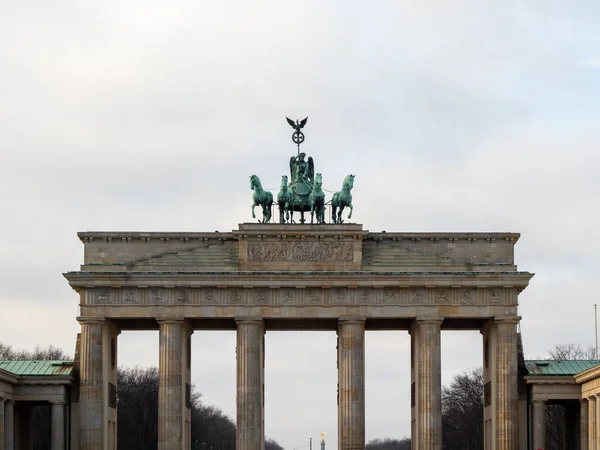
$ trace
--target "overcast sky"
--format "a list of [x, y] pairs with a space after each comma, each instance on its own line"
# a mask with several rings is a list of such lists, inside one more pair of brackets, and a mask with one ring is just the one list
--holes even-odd
[[[304, 150], [314, 158], [327, 190], [338, 190], [345, 175], [355, 173], [353, 220], [374, 231], [507, 231], [523, 233], [515, 249], [519, 269], [537, 273], [519, 300], [526, 357], [543, 356], [552, 345], [560, 342], [594, 343], [593, 303], [600, 301], [596, 282], [600, 268], [600, 180], [598, 175], [600, 130], [600, 2], [594, 1], [328, 1], [104, 1], [0, 0], [0, 341], [18, 347], [53, 344], [74, 352], [78, 298], [61, 274], [78, 268], [84, 257], [77, 230], [228, 231], [251, 219], [248, 175], [257, 174], [265, 187], [277, 187], [295, 149], [285, 117], [308, 118]], [[271, 333], [266, 338], [266, 432], [289, 450], [317, 441], [320, 430], [328, 431], [328, 449], [337, 447], [335, 333]], [[410, 433], [408, 333], [368, 332], [367, 337], [367, 438], [404, 436]], [[235, 334], [231, 332], [195, 332], [192, 376], [204, 399], [235, 417]], [[481, 364], [480, 334], [444, 332], [442, 338], [444, 383], [457, 373]], [[120, 337], [120, 364], [158, 364], [158, 333], [125, 332]]]

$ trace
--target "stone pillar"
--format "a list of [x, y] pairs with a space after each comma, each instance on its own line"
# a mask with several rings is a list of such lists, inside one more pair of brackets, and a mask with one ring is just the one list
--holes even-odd
[[410, 329], [411, 339], [411, 399], [413, 426], [412, 435], [413, 448], [419, 450], [440, 450], [442, 446], [441, 395], [441, 324], [443, 320], [440, 316], [418, 318], [413, 322]]
[[65, 422], [64, 418], [65, 414], [65, 402], [52, 402], [52, 416], [51, 421], [52, 425], [51, 436], [51, 450], [65, 450]]
[[516, 317], [495, 318], [496, 328], [496, 352], [497, 364], [496, 381], [497, 385], [496, 420], [496, 450], [518, 450], [518, 398], [517, 377], [518, 373], [517, 360], [517, 325], [520, 318]]
[[365, 319], [340, 319], [338, 325], [338, 450], [364, 450], [365, 444], [365, 341], [364, 337], [365, 329]]
[[158, 450], [190, 450], [191, 432], [189, 425], [191, 412], [190, 408], [191, 384], [190, 380], [191, 366], [190, 342], [192, 330], [189, 324], [183, 319], [167, 319], [158, 321], [160, 338], [159, 361]]
[[103, 445], [104, 413], [103, 390], [103, 333], [104, 319], [97, 319], [77, 318], [81, 325], [80, 402], [80, 450], [105, 450]]
[[5, 450], [6, 437], [5, 432], [5, 405], [6, 399], [1, 397], [0, 397], [0, 450]]
[[237, 335], [236, 364], [237, 368], [236, 379], [237, 391], [236, 395], [237, 409], [237, 423], [236, 450], [264, 450], [264, 322], [259, 319], [236, 319]]
[[14, 400], [7, 400], [5, 403], [5, 442], [6, 440], [5, 450], [14, 450]]
[[596, 441], [596, 410], [597, 404], [595, 395], [588, 398], [588, 444], [589, 450], [597, 450]]
[[533, 402], [533, 448], [537, 450], [538, 449], [545, 449], [546, 443], [546, 424], [545, 420], [546, 414], [545, 408], [546, 404], [545, 400], [541, 400], [535, 399]]
[[580, 450], [588, 450], [588, 403], [587, 399], [581, 399], [580, 402], [580, 425], [579, 423], [580, 429], [579, 433], [580, 439]]

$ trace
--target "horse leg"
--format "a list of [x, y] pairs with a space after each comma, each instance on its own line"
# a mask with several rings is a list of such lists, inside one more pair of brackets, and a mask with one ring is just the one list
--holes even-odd
[[255, 206], [257, 206], [255, 202], [252, 206], [252, 218], [256, 218], [254, 210]]
[[[314, 202], [311, 201], [311, 225], [313, 224], [313, 220], [315, 208]], [[318, 218], [317, 219], [318, 221]]]
[[350, 212], [348, 216], [348, 219], [351, 219], [352, 216], [353, 206], [351, 202], [348, 206], [349, 206], [350, 210]]
[[342, 203], [339, 208], [338, 217], [338, 223], [341, 224], [343, 223], [342, 214], [343, 211], [345, 206]]

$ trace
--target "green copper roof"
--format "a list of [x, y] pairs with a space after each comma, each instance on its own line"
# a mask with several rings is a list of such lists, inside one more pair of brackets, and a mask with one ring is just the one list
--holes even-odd
[[528, 376], [546, 376], [575, 375], [591, 368], [599, 364], [599, 360], [526, 360], [525, 363]]
[[73, 368], [73, 361], [51, 360], [18, 360], [14, 361], [6, 360], [0, 360], [0, 369], [10, 372], [16, 375], [25, 376], [60, 376], [71, 375]]

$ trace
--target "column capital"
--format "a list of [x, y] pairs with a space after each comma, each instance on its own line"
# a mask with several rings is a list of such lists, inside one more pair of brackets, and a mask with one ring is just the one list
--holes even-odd
[[265, 322], [262, 318], [244, 317], [236, 317], [235, 320], [236, 324], [254, 324], [261, 325]]
[[498, 317], [494, 317], [494, 320], [496, 324], [518, 324], [520, 321], [522, 317], [520, 316], [502, 316]]
[[586, 404], [588, 403], [588, 399], [586, 398], [580, 398], [579, 401], [581, 404]]
[[595, 402], [596, 400], [596, 395], [592, 395], [588, 397], [587, 398], [588, 402]]
[[415, 320], [417, 324], [440, 324], [440, 326], [444, 319], [444, 317], [442, 316], [435, 316], [431, 315], [433, 316], [417, 316]]
[[106, 323], [106, 318], [104, 317], [89, 317], [79, 316], [75, 319], [81, 324], [102, 324]]
[[338, 323], [341, 324], [353, 324], [351, 323], [364, 325], [366, 321], [366, 317], [354, 317], [350, 316], [344, 317], [343, 316], [338, 319]]
[[156, 320], [159, 325], [162, 324], [183, 324], [187, 321], [182, 317], [157, 317]]
[[56, 405], [66, 405], [67, 402], [64, 400], [53, 400], [48, 402], [53, 406]]
[[540, 403], [544, 404], [548, 401], [547, 399], [533, 398], [532, 401], [533, 404], [540, 404]]

